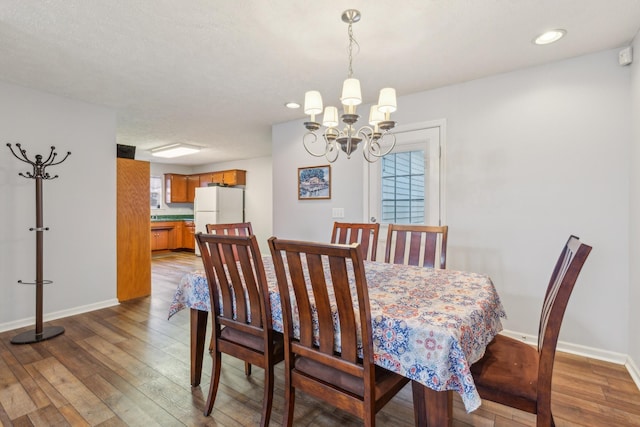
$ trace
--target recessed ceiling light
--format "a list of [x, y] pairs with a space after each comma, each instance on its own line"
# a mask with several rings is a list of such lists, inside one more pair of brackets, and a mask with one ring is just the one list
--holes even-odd
[[555, 30], [550, 30], [536, 37], [533, 42], [538, 45], [544, 45], [548, 44], [553, 43], [561, 39], [566, 34], [566, 30], [562, 29], [553, 29]]
[[284, 105], [288, 108], [291, 109], [296, 109], [300, 108], [300, 104], [295, 102], [288, 102]]

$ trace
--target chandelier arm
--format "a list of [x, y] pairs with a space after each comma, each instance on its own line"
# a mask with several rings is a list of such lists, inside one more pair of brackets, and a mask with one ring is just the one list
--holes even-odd
[[358, 135], [360, 135], [364, 142], [362, 150], [363, 156], [365, 160], [369, 163], [375, 163], [378, 159], [377, 157], [371, 158], [372, 146], [376, 141], [372, 139], [374, 135], [374, 131], [371, 127], [367, 126], [362, 126], [358, 131]]
[[[328, 162], [333, 163], [336, 161], [339, 155], [339, 150], [334, 141], [327, 146], [329, 147], [325, 156]], [[331, 157], [331, 153], [336, 153], [332, 156]]]
[[[384, 131], [379, 138], [374, 141], [370, 146], [368, 146], [370, 154], [378, 158], [383, 157], [388, 154], [392, 151], [396, 144], [396, 135], [387, 131]], [[388, 149], [383, 152], [378, 153], [373, 149], [374, 143], [378, 148], [379, 152], [381, 146], [381, 142], [387, 137], [392, 138], [392, 142]]]
[[[317, 153], [311, 150], [308, 146], [308, 144], [313, 144], [318, 141], [318, 137], [316, 133], [312, 132], [307, 132], [303, 137], [303, 145], [306, 151], [311, 155], [315, 157], [319, 157], [326, 156], [329, 150], [329, 145], [325, 146], [325, 151], [321, 153]], [[311, 138], [307, 138], [310, 136], [314, 137], [311, 141], [307, 141]]]

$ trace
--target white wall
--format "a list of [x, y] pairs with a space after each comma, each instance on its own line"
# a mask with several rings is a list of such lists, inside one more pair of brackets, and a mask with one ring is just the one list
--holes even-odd
[[73, 153], [63, 164], [52, 166], [46, 171], [52, 175], [59, 174], [59, 179], [43, 181], [44, 225], [51, 230], [44, 232], [44, 278], [55, 282], [44, 287], [44, 312], [47, 319], [116, 303], [116, 115], [112, 110], [0, 82], [0, 200], [2, 204], [0, 227], [0, 331], [33, 323], [35, 314], [35, 287], [17, 284], [18, 280], [35, 281], [35, 233], [28, 230], [35, 225], [35, 181], [18, 176], [19, 172], [33, 171], [30, 165], [20, 162], [10, 154], [6, 143], [21, 143], [31, 159], [37, 154], [48, 156], [50, 146], [55, 145], [60, 156], [69, 151]]
[[[560, 339], [575, 344], [626, 354], [629, 349], [629, 199], [630, 93], [630, 70], [617, 65], [617, 49], [399, 98], [395, 120], [402, 124], [447, 119], [446, 208], [449, 231], [448, 267], [486, 273], [494, 280], [509, 317], [504, 323], [506, 329], [536, 335], [541, 303], [553, 266], [569, 234], [576, 234], [595, 248], [586, 264], [567, 310]], [[362, 188], [362, 160], [338, 161], [333, 168], [335, 193], [331, 201], [298, 201], [295, 188], [297, 167], [324, 164], [306, 154], [301, 144], [303, 125], [302, 120], [273, 126], [274, 234], [283, 237], [328, 241], [331, 227], [331, 205], [361, 212]]]
[[[636, 58], [631, 67], [632, 127], [633, 137], [630, 160], [631, 179], [630, 194], [630, 259], [634, 260], [630, 263], [630, 279], [629, 304], [630, 320], [629, 341], [630, 345], [629, 354], [636, 364], [636, 372], [640, 363], [640, 311], [638, 307], [640, 300], [640, 263], [634, 261], [640, 259], [640, 135], [640, 37], [636, 36], [633, 45]], [[640, 385], [640, 377], [635, 381]]]
[[272, 180], [272, 162], [271, 157], [256, 158], [217, 163], [195, 167], [193, 173], [232, 169], [237, 169], [246, 170], [245, 201], [245, 220], [252, 223], [253, 230], [260, 245], [260, 249], [263, 254], [268, 254], [269, 250], [266, 241], [272, 234], [272, 221], [273, 203]]
[[298, 200], [298, 168], [325, 165], [330, 163], [323, 157], [317, 158], [308, 154], [302, 146], [302, 136], [306, 130], [301, 121], [278, 124], [272, 128], [273, 188], [274, 221], [273, 225], [274, 235], [280, 238], [302, 239], [329, 243], [333, 227], [332, 208], [343, 208], [345, 217], [338, 219], [343, 222], [363, 222], [363, 199], [362, 194], [364, 161], [359, 150], [352, 154], [352, 158], [348, 160], [342, 152], [337, 161], [331, 165], [331, 199], [305, 200]]

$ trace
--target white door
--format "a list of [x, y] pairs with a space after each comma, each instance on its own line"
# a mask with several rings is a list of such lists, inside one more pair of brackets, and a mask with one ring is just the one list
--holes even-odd
[[[444, 130], [444, 121], [417, 124], [400, 128], [395, 132], [397, 139], [396, 146], [391, 154], [373, 164], [367, 165], [365, 182], [369, 185], [365, 192], [365, 202], [366, 218], [371, 222], [381, 223], [378, 243], [377, 260], [383, 262], [389, 223], [408, 223], [432, 225], [441, 225], [444, 220], [444, 210], [442, 193], [443, 181], [442, 177]], [[404, 192], [393, 192], [393, 185], [403, 188]], [[395, 168], [394, 162], [404, 166]]]

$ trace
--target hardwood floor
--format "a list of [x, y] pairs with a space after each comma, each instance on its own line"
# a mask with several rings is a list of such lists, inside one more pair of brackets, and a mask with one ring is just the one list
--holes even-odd
[[[253, 426], [259, 424], [262, 394], [262, 371], [255, 367], [251, 377], [245, 378], [243, 362], [224, 356], [221, 383], [212, 415], [204, 418], [202, 411], [208, 387], [211, 363], [205, 358], [202, 387], [192, 389], [189, 384], [189, 312], [185, 309], [167, 321], [167, 311], [176, 285], [183, 273], [200, 267], [201, 259], [185, 252], [153, 258], [153, 296], [125, 303], [118, 306], [57, 320], [50, 324], [66, 327], [65, 333], [54, 339], [31, 345], [11, 345], [10, 339], [22, 330], [0, 333], [0, 426], [181, 426]], [[554, 378], [553, 409], [557, 426], [640, 426], [640, 392], [624, 367], [583, 357], [560, 353], [557, 357]], [[457, 394], [454, 398], [454, 426], [535, 426], [535, 416], [488, 402], [470, 415], [465, 412]], [[300, 393], [296, 400], [295, 426], [361, 426], [360, 421], [343, 412]], [[408, 386], [377, 415], [379, 426], [412, 426], [414, 422], [410, 386]], [[277, 366], [272, 425], [281, 425], [284, 392], [282, 365]]]

